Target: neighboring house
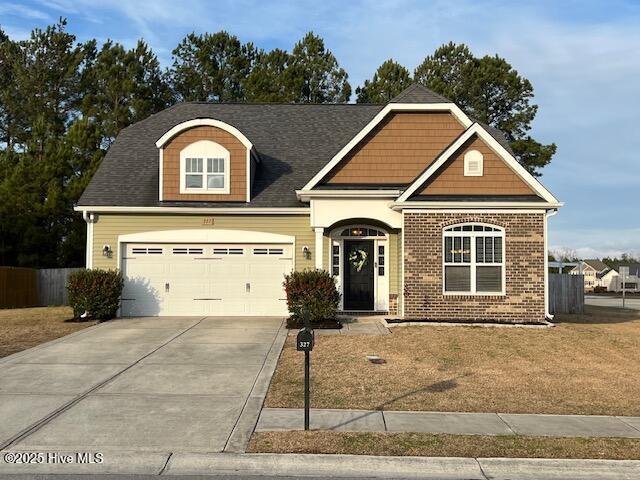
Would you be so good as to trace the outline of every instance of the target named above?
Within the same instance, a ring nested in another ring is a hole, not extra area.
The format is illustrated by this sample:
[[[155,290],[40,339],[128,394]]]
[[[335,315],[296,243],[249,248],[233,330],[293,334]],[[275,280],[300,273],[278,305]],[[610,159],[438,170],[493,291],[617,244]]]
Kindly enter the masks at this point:
[[[333,274],[342,295],[341,310],[437,320],[543,321],[547,313],[547,217],[555,213],[562,204],[516,161],[502,132],[475,122],[450,101],[416,84],[385,105],[249,104],[181,103],[122,130],[78,203],[87,223],[87,267],[120,268],[126,279],[121,311],[123,315],[283,315],[287,313],[282,275],[294,269],[324,268]]]
[[[603,285],[607,287],[609,291],[618,292],[622,292],[622,280],[619,273],[620,264],[612,268],[602,279]],[[627,292],[636,292],[640,291],[640,264],[630,264],[632,265],[627,265],[629,269],[629,273],[624,282],[625,283],[624,287]]]
[[[608,286],[603,279],[605,275],[611,269],[604,263],[597,259],[588,259],[580,262],[580,264],[572,269],[569,273],[575,275],[580,274],[584,275],[584,291],[593,291],[595,287]]]

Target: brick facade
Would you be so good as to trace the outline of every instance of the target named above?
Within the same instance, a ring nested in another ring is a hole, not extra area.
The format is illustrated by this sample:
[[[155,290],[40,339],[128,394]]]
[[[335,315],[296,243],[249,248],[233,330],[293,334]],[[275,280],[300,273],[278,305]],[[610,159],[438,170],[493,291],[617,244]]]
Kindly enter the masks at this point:
[[[399,311],[398,310],[398,295],[396,294],[390,294],[389,297],[389,314],[392,315],[398,315]]]
[[[485,214],[437,213],[405,213],[404,228],[404,318],[452,321],[486,321],[510,323],[537,322],[544,321],[545,308],[544,301],[544,214],[508,213]],[[505,250],[506,296],[443,295],[442,231],[445,226],[464,222],[479,222],[497,225],[505,229]]]

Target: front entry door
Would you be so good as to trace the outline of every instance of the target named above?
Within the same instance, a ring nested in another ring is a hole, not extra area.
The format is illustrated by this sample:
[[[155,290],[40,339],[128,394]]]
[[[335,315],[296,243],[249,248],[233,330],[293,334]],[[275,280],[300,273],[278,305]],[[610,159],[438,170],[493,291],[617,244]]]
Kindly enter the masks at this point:
[[[344,240],[344,257],[343,261],[344,269],[344,285],[343,289],[344,297],[344,310],[374,310],[374,263],[373,240]]]

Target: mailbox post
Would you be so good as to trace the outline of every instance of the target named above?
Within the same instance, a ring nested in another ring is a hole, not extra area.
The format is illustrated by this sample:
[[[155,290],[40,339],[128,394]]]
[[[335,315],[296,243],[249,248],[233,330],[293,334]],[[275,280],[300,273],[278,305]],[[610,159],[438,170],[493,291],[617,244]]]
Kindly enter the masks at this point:
[[[298,332],[296,346],[298,351],[303,351],[305,355],[304,376],[304,429],[309,430],[310,391],[310,353],[313,349],[314,343],[314,333],[310,326],[307,310],[306,307],[303,311],[303,315],[304,327]]]

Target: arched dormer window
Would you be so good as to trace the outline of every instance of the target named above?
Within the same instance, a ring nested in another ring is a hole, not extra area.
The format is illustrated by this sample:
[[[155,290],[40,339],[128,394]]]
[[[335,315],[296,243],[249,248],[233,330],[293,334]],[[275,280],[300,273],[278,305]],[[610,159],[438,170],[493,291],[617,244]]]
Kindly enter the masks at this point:
[[[205,140],[200,140],[189,145],[180,152],[180,193],[219,194],[229,193],[230,189],[229,175],[230,163],[230,154],[228,150],[216,142]]]
[[[498,226],[472,223],[465,223],[444,227],[443,232],[443,290],[444,294],[471,295],[505,295],[505,264],[504,229]]]

